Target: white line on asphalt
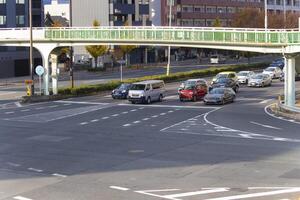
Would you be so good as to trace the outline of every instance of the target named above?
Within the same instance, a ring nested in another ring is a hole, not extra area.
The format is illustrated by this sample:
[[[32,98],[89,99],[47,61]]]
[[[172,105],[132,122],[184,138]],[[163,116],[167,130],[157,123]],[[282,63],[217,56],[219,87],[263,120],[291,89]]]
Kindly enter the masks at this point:
[[[28,168],[28,170],[36,172],[40,172],[38,173],[43,172],[43,170],[34,168]]]
[[[41,110],[46,108],[44,107],[37,107],[39,108],[35,108],[35,110]]]
[[[113,114],[115,115],[110,115],[113,117],[119,116],[119,114]]]
[[[136,124],[142,122],[140,121],[135,121],[132,123]]]
[[[168,105],[147,105],[146,107],[160,108],[180,108],[185,109],[183,108],[199,109],[213,109],[222,108],[220,107],[204,106],[184,106]],[[142,106],[146,106],[144,105],[140,105],[124,104],[116,104],[119,106],[133,106],[137,107]],[[180,109],[176,109],[178,110]]]
[[[92,123],[100,121],[98,120],[100,119],[98,119],[91,120]]]
[[[154,118],[157,118],[159,116],[157,115],[154,115],[150,117]]]
[[[58,101],[54,101],[57,103],[61,103],[76,104],[81,104],[96,105],[107,105],[110,103],[103,103],[91,102],[87,102],[73,101],[67,101],[62,100]]]
[[[123,125],[123,127],[127,127],[132,125],[130,124],[127,124]]]
[[[145,118],[141,120],[146,121],[150,120],[150,118],[149,118]]]
[[[300,188],[292,188],[290,189],[286,189],[274,191],[264,192],[255,193],[242,195],[229,196],[225,197],[216,198],[206,199],[209,200],[231,200],[242,199],[258,197],[271,196],[282,194],[291,193],[300,192]]]
[[[84,122],[80,123],[80,125],[87,125],[89,123],[87,122]]]
[[[160,114],[161,116],[166,115],[166,113],[162,113]]]
[[[178,95],[172,95],[171,96],[167,96],[163,99],[169,100],[174,99],[179,99]]]
[[[5,114],[14,114],[16,112],[12,111],[10,112],[5,112]]]
[[[268,125],[263,124],[256,122],[250,121],[250,123],[256,125],[261,126],[267,128],[279,130],[283,130],[280,128]]]
[[[128,112],[126,111],[124,112],[121,113],[123,114],[128,114]]]
[[[21,110],[21,112],[27,112],[31,110],[29,109],[23,109],[25,110]]]
[[[175,112],[171,110],[169,111],[168,112],[168,113],[172,113]]]
[[[268,111],[269,108],[275,104],[271,104],[267,106],[264,108],[265,113],[271,117],[276,118],[276,119],[285,121],[290,122],[296,124],[300,124],[300,122],[292,121],[288,120],[290,119],[285,119],[282,117],[278,117]]]
[[[145,109],[145,107],[141,107],[141,108],[138,109],[141,110]]]
[[[66,175],[55,173],[51,175],[58,177],[65,178],[68,176]]]
[[[72,104],[68,103],[67,104],[63,104],[63,106],[70,106]]]
[[[136,193],[152,196],[161,198],[165,198],[161,195],[151,193],[153,192],[166,192],[177,191],[181,189],[163,189],[161,190],[151,190],[139,191],[135,191]]]
[[[20,108],[21,107],[22,107],[21,103],[19,102],[15,102],[15,105]]]
[[[12,94],[16,94],[18,92],[7,92],[5,93],[0,93],[0,96],[3,96]]]
[[[14,167],[18,167],[22,165],[19,164],[10,162],[7,162],[7,164]]]
[[[53,106],[49,106],[49,108],[55,108],[59,106],[57,105],[51,105]]]
[[[273,100],[274,99],[268,99],[264,100],[258,103],[262,104],[265,104]]]
[[[109,119],[111,117],[102,117],[101,119],[106,120],[104,119]]]
[[[242,137],[252,139],[253,137],[248,134],[238,134]]]
[[[122,191],[127,191],[131,189],[128,188],[116,186],[110,186],[111,189],[121,190]]]
[[[130,110],[130,112],[134,112],[138,110],[134,109],[132,110]]]
[[[14,197],[13,198],[13,199],[18,200],[33,200],[22,196],[16,196]]]
[[[207,194],[223,192],[227,192],[228,190],[228,188],[216,188],[218,189],[204,190],[192,192],[183,193],[168,195],[162,196],[165,198],[175,200],[180,200],[176,198],[181,197],[193,196]]]

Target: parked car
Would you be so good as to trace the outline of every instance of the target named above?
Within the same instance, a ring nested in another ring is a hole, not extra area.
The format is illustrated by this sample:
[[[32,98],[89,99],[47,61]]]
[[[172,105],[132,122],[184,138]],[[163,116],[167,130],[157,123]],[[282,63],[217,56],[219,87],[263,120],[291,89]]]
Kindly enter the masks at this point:
[[[213,88],[213,89],[208,92],[208,93],[204,98],[204,103],[207,104],[224,104],[230,102],[234,102],[234,101],[236,97],[236,93],[231,89],[233,88]]]
[[[165,85],[163,81],[159,80],[150,80],[146,81],[134,83],[133,83],[128,93],[128,99],[132,104],[139,103],[145,103],[149,104],[154,101],[162,101],[165,96]]]
[[[238,80],[239,83],[242,84],[248,84],[249,81],[251,77],[252,77],[256,74],[252,71],[242,71],[237,74]]]
[[[248,84],[249,87],[260,87],[271,86],[272,82],[272,77],[270,75],[261,73],[259,74],[257,74],[251,78]]]
[[[191,85],[200,84],[202,83],[207,85],[207,81],[203,79],[189,79],[181,83],[178,89],[178,94],[180,94],[180,92],[185,86],[186,85]]]
[[[270,67],[279,67],[282,71],[285,65],[285,61],[284,58],[279,58],[275,60],[270,64]]]
[[[278,67],[269,67],[263,70],[263,74],[267,74],[271,76],[271,78],[275,79],[276,78],[280,78],[281,74],[282,74],[282,70]]]
[[[127,99],[129,90],[131,88],[132,84],[124,84],[126,83],[120,85],[120,86],[113,90],[111,94],[113,99]]]
[[[226,58],[221,55],[211,55],[210,58],[210,63],[213,64],[225,63],[226,62]]]
[[[221,78],[217,79],[213,84],[212,83],[209,89],[212,90],[210,89],[217,88],[231,88],[237,93],[239,90],[239,85],[238,81],[236,81],[230,78]]]
[[[221,72],[216,75],[212,80],[212,83],[218,79],[221,78],[229,78],[235,80],[233,81],[238,81],[238,77],[236,73],[237,72],[229,71],[224,71],[226,72]]]
[[[202,98],[207,94],[208,86],[206,81],[202,79],[189,79],[184,85],[184,87],[179,90],[179,97],[180,101],[189,100],[196,101],[200,99],[204,99]]]

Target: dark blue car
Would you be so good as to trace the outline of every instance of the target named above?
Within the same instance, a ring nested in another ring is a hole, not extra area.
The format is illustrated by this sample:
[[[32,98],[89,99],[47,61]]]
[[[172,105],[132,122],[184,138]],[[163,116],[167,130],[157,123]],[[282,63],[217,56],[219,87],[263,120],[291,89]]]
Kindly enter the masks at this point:
[[[113,99],[127,99],[128,95],[128,92],[132,85],[133,84],[129,84],[123,83],[125,84],[121,84],[120,86],[113,90],[111,94]]]

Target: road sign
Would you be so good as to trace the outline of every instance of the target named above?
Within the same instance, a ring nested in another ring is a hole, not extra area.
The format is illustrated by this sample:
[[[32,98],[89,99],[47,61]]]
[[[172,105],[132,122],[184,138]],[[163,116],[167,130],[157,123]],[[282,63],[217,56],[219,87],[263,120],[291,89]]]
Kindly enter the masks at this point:
[[[38,76],[42,76],[45,72],[44,67],[40,65],[36,67],[35,70],[35,71]]]

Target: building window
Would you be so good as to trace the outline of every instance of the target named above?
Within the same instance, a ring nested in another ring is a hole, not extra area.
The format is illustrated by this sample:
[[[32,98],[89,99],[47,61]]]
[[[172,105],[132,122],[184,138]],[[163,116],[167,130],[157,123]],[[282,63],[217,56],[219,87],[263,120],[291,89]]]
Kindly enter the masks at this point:
[[[206,8],[206,13],[216,13],[216,7],[208,6]]]
[[[6,2],[6,0],[0,0],[0,4],[5,4]]]
[[[16,16],[16,24],[19,25],[24,25],[25,23],[25,16],[23,15],[18,15],[20,16]]]
[[[0,18],[0,25],[5,25],[6,23],[6,16],[1,15]]]
[[[25,0],[16,0],[16,4],[25,4]]]

